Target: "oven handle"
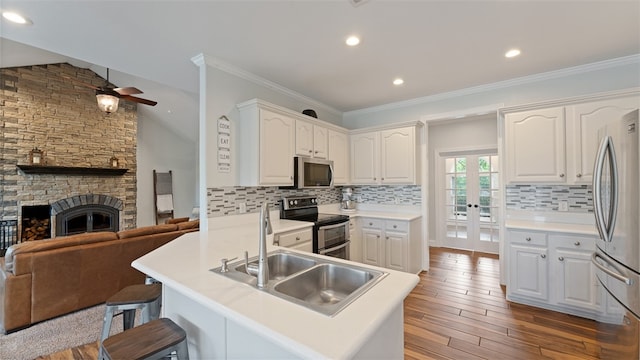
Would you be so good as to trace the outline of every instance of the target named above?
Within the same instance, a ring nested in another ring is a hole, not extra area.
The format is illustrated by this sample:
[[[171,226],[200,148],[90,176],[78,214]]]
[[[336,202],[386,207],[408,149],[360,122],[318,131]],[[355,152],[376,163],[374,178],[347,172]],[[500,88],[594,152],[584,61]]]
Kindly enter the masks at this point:
[[[319,251],[319,254],[324,255],[327,253],[333,252],[334,251],[339,250],[348,246],[349,246],[350,242],[351,241],[346,241],[346,242],[342,244],[332,248],[327,249],[323,249]]]
[[[332,225],[322,226],[318,228],[319,231],[323,230],[327,230],[340,227],[343,226],[348,225],[349,221],[350,220],[346,220],[346,221],[336,224]]]

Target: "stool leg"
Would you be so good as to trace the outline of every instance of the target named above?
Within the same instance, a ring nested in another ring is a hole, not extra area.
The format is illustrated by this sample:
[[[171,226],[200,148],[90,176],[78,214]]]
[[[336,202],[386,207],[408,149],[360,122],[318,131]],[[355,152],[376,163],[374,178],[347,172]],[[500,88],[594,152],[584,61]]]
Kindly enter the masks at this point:
[[[101,334],[100,343],[100,349],[98,359],[102,359],[103,355],[102,348],[102,342],[109,336],[113,314],[113,310],[111,307],[107,306],[105,310],[105,315],[103,319],[103,326]]]
[[[150,320],[160,319],[161,305],[161,298],[160,296],[157,300],[153,301],[150,305]]]
[[[123,326],[124,330],[130,329],[134,327],[135,318],[136,310],[134,309],[130,309],[128,310],[123,310]]]
[[[177,350],[176,352],[179,360],[189,360],[189,356],[188,349],[187,338],[177,345]]]

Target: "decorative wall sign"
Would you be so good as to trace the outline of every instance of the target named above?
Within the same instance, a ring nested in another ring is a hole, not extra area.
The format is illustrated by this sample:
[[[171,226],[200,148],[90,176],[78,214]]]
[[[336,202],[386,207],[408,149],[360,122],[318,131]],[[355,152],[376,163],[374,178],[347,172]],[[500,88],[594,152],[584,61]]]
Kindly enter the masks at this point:
[[[222,115],[218,120],[217,128],[218,138],[217,144],[218,142],[218,157],[217,161],[218,165],[218,172],[226,173],[230,173],[231,163],[231,151],[230,153],[231,145],[230,141],[231,139],[231,127],[230,121],[226,116]]]

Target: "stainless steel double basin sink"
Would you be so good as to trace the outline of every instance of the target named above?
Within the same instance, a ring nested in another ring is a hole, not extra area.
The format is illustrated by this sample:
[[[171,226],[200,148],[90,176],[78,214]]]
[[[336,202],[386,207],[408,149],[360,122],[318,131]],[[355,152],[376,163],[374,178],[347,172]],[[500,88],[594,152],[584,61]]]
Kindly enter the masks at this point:
[[[343,309],[385,277],[388,273],[348,264],[333,261],[326,257],[317,257],[309,256],[284,250],[277,250],[268,254],[269,278],[267,286],[261,290],[280,298],[305,307],[328,316],[333,316]],[[210,270],[215,273],[257,288],[257,281],[255,277],[247,274],[244,261],[239,261],[228,265],[228,270],[223,272],[221,266]],[[249,259],[250,266],[257,263],[257,257]]]

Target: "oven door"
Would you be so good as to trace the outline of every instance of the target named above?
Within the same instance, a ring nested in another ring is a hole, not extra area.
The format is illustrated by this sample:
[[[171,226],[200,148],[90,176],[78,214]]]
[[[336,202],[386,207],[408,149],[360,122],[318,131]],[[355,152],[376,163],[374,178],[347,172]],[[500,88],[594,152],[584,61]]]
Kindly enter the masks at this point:
[[[334,247],[326,249],[320,249],[319,254],[338,258],[346,260],[350,260],[350,241],[346,241],[346,242]]]
[[[334,247],[345,242],[349,240],[349,222],[348,220],[342,221],[336,224],[318,226],[317,233],[317,245],[316,249],[320,250]]]

